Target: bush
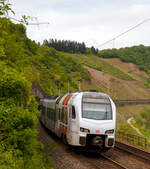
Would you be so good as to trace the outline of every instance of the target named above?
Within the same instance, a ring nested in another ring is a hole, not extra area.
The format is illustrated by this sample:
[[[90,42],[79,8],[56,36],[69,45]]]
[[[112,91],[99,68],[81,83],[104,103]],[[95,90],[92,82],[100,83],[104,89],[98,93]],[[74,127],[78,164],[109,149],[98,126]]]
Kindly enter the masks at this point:
[[[39,169],[42,163],[40,160],[35,160],[41,157],[38,155],[40,144],[37,140],[37,122],[38,118],[37,117],[38,113],[37,108],[37,104],[34,98],[31,93],[32,89],[30,83],[21,75],[13,69],[6,67],[6,65],[1,62],[0,73],[0,101],[1,99],[0,106],[0,169],[11,168],[35,168],[37,165]],[[34,158],[34,163],[31,163],[32,159]]]
[[[13,98],[16,104],[20,105],[21,106],[26,106],[28,101],[31,94],[31,85],[27,80],[14,70],[3,66],[1,67],[0,68],[0,98],[6,99]]]
[[[141,113],[136,116],[135,117],[136,123],[140,125],[141,127],[142,128],[148,130],[150,129],[150,109],[149,109],[145,107],[142,111]]]

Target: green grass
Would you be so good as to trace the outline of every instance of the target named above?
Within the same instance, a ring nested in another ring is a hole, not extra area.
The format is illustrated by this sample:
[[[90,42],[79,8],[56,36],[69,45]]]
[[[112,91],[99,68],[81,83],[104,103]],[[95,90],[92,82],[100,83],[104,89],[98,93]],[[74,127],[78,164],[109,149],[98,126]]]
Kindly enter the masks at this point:
[[[135,119],[133,119],[132,121],[131,119],[131,124],[138,129],[139,129],[139,130],[143,135],[143,137],[150,138],[150,130],[148,129],[143,128],[143,126],[142,126],[135,121]]]
[[[117,123],[118,125],[122,123],[126,123],[127,119],[130,119],[128,118],[133,117],[140,113],[144,107],[149,108],[150,108],[150,105],[148,104],[143,104],[145,105],[141,104],[137,104],[139,105],[123,105],[117,106]]]
[[[146,105],[128,105],[118,106],[117,109],[117,130],[123,130],[128,133],[131,134],[142,136],[138,134],[137,134],[133,128],[132,130],[132,128],[128,123],[127,125],[127,120],[131,117],[135,117],[140,114],[143,110],[143,109],[147,108],[145,109],[150,109],[150,105],[148,104]],[[143,135],[143,137],[150,138],[150,133],[149,129],[147,129],[143,128],[143,126],[135,122],[137,121],[133,120],[132,119],[131,124],[134,126],[140,130],[140,131]],[[141,119],[142,121],[142,118]]]
[[[150,79],[142,76],[139,76],[139,79],[137,79],[147,87],[150,88]]]
[[[70,56],[75,59],[76,59],[77,62],[83,65],[85,65],[98,70],[100,71],[104,71],[102,72],[107,73],[121,79],[126,80],[134,80],[131,76],[126,73],[125,73],[112,65],[106,62],[102,59],[97,56],[93,55],[89,55],[77,54],[67,54]]]

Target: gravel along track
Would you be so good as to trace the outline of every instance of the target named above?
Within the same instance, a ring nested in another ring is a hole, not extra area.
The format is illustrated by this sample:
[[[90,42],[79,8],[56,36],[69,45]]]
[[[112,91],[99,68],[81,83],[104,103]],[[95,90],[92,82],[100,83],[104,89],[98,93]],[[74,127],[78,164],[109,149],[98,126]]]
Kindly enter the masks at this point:
[[[82,151],[74,148],[71,148],[72,150],[71,154],[73,154],[71,155],[75,157],[73,158],[79,158],[83,162],[89,165],[88,168],[91,169],[89,168],[102,169],[127,169],[127,168],[115,161],[103,154],[91,152]]]
[[[76,158],[71,155],[70,150],[67,145],[66,147],[56,136],[51,133],[39,122],[38,127],[39,131],[39,135],[38,137],[41,142],[45,145],[45,149],[51,157],[53,159],[54,167],[58,169],[91,169],[95,169],[94,167],[92,168],[93,167],[88,165],[90,164],[83,163],[78,159],[80,158]]]
[[[140,148],[135,145],[131,145],[130,143],[125,143],[122,141],[117,141],[116,139],[115,148],[116,148],[126,152],[130,152],[129,153],[133,154],[141,159],[145,159],[146,162],[150,164],[150,151],[148,149],[144,149],[140,147]]]
[[[111,149],[111,150],[105,153],[101,154],[95,153],[91,153],[84,151],[79,150],[75,148],[64,145],[55,135],[50,132],[39,122],[38,126],[39,132],[39,140],[45,145],[45,149],[48,153],[48,154],[53,160],[56,169],[150,169],[150,165],[143,161],[138,158],[136,158],[130,153],[115,149]]]
[[[111,158],[112,159],[116,161],[120,164],[122,164],[122,165],[127,167],[129,169],[150,169],[150,165],[149,161],[148,161],[133,154],[120,149],[115,148],[113,149],[112,149],[104,154],[106,155],[106,156]]]

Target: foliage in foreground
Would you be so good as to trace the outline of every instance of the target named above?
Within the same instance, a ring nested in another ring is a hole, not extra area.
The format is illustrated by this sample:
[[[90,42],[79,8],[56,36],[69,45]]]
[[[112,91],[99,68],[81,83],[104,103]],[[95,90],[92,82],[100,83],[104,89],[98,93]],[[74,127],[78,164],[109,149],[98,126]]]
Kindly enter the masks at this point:
[[[31,92],[31,84],[23,77],[13,69],[8,67],[4,66],[3,62],[0,62],[0,101],[0,169],[7,168],[32,168],[37,165],[39,169],[41,165],[41,160],[38,159],[42,158],[38,155],[38,151],[42,150],[42,146],[37,140],[37,116],[38,118],[37,104]]]
[[[16,26],[9,21],[9,20],[4,18],[0,18],[0,169],[17,169],[26,168],[30,169],[37,168],[43,168],[42,163],[42,154],[40,153],[42,150],[42,146],[37,140],[37,131],[36,127],[37,123],[37,104],[31,92],[31,83],[27,81],[25,77],[22,73],[17,70],[17,66],[14,65],[15,61],[18,64],[22,57],[28,55],[25,55],[25,47],[21,41],[25,39],[25,28],[21,25]],[[9,11],[13,12],[10,7],[9,1],[0,0],[0,15],[8,14]],[[19,66],[22,66],[20,61]]]
[[[81,65],[76,63],[71,57],[67,56],[56,51],[55,49],[37,45],[36,43],[27,38],[26,34],[26,30],[24,26],[20,24],[14,24],[8,19],[4,18],[0,18],[0,169],[11,168],[18,169],[25,168],[30,169],[37,168],[45,168],[50,164],[44,160],[44,153],[42,144],[37,141],[37,126],[38,118],[39,114],[37,108],[37,103],[34,98],[32,94],[32,84],[35,80],[39,83],[48,94],[57,94],[58,87],[61,87],[63,92],[67,92],[67,87],[68,81],[70,86],[70,90],[77,90],[77,81],[83,78],[89,79],[89,75]],[[73,80],[72,76],[77,76],[77,79]]]

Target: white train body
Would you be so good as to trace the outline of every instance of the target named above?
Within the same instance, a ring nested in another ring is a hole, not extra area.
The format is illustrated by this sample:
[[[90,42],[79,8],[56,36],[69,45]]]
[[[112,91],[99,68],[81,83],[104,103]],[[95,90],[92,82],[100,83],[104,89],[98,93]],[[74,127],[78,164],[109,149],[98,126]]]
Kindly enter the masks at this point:
[[[83,146],[81,147],[90,146],[97,146],[102,148],[102,149],[114,147],[115,139],[116,114],[116,109],[115,105],[109,96],[105,94],[96,92],[78,92],[74,93],[68,93],[62,97],[60,96],[55,99],[50,99],[46,98],[41,100],[40,104],[42,111],[40,119],[45,126],[59,137],[61,138],[70,145],[75,146]]]

